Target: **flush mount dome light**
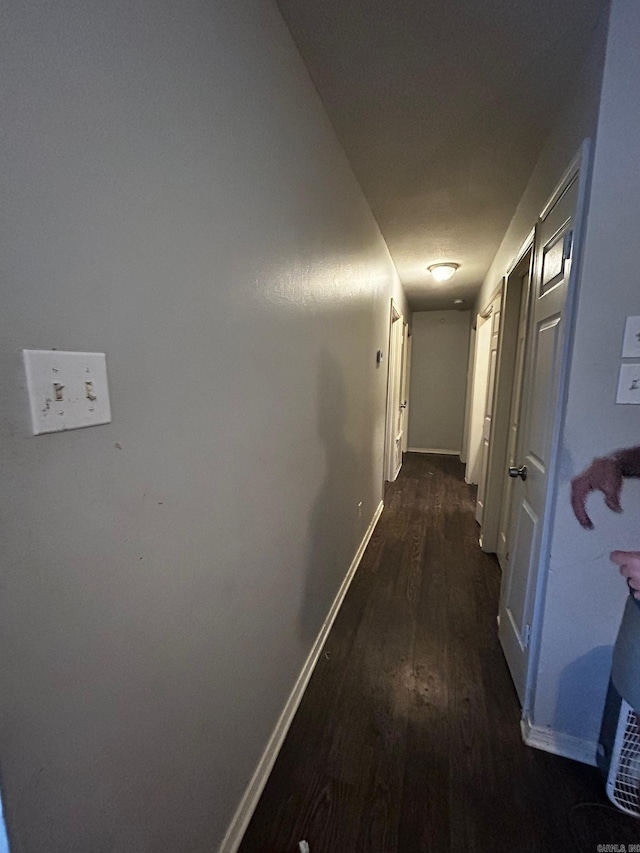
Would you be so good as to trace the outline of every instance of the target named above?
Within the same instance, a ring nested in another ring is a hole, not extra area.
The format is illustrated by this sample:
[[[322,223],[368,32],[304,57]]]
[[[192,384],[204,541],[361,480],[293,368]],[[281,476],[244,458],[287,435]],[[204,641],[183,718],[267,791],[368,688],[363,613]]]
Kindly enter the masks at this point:
[[[437,282],[442,282],[448,281],[455,273],[459,267],[459,264],[446,262],[448,263],[440,263],[429,266],[428,270]]]

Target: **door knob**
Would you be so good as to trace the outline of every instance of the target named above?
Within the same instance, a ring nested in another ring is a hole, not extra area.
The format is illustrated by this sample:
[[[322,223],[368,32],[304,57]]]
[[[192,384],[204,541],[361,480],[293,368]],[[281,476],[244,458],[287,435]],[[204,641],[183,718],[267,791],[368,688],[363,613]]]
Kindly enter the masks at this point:
[[[509,477],[514,478],[520,477],[524,482],[527,478],[527,466],[522,466],[520,467],[509,467],[508,471]]]

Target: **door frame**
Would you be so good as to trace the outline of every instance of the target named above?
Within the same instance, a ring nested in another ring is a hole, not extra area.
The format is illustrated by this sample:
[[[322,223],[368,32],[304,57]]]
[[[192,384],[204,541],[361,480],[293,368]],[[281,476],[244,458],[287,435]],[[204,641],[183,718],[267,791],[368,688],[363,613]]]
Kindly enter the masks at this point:
[[[485,512],[490,456],[491,442],[494,426],[493,421],[495,414],[496,381],[498,377],[498,366],[500,350],[500,335],[503,322],[504,290],[504,278],[495,293],[493,301],[486,312],[491,323],[486,384],[484,399],[484,410],[481,433],[478,486],[476,496],[476,520],[481,528],[480,543]]]
[[[476,318],[471,311],[469,331],[467,372],[466,377],[465,414],[464,419],[462,449],[460,456],[460,461],[466,465],[469,459],[471,418],[473,391],[473,383],[475,367],[476,327]]]
[[[467,442],[465,450],[466,459],[465,474],[465,481],[470,484],[478,484],[481,471],[481,460],[477,454],[478,446],[482,441],[482,427],[486,406],[487,391],[489,386],[490,336],[488,340],[486,352],[482,352],[483,340],[480,333],[485,324],[491,321],[494,302],[499,295],[502,284],[502,279],[482,309],[477,313],[475,321],[474,350],[472,381],[470,392],[468,431]],[[478,387],[479,377],[479,368],[486,368],[486,375],[481,387]],[[473,415],[479,409],[480,403],[482,407],[482,418],[479,423],[478,432],[478,418]]]
[[[384,460],[383,465],[383,488],[386,481],[393,482],[398,475],[401,465],[396,468],[394,463],[395,423],[395,409],[400,396],[399,384],[402,380],[403,338],[404,338],[403,327],[404,322],[403,318],[392,297],[390,307],[388,350],[387,386],[385,424]],[[398,346],[394,337],[394,325],[399,323],[400,337]]]
[[[502,296],[497,362],[492,411],[493,415],[489,444],[486,482],[484,496],[484,510],[479,543],[483,551],[496,554],[503,503],[509,492],[509,482],[506,471],[507,449],[512,396],[515,389],[515,357],[521,302],[522,298],[531,299],[531,279],[533,264],[535,227],[527,237],[505,275]],[[520,274],[529,254],[529,282],[527,295],[522,295]]]
[[[402,396],[405,406],[403,418],[404,418],[404,425],[402,447],[402,452],[406,453],[408,446],[409,416],[410,399],[409,398],[412,349],[412,334],[410,325],[404,320],[403,347],[403,385]]]
[[[545,493],[539,552],[535,569],[537,576],[532,610],[529,643],[530,650],[522,706],[522,718],[524,723],[529,719],[535,695],[541,642],[550,548],[550,536],[559,483],[559,458],[560,440],[563,432],[567,406],[568,380],[575,329],[576,310],[582,266],[582,250],[587,214],[587,201],[591,177],[591,143],[589,139],[585,139],[542,210],[538,219],[539,224],[544,221],[577,174],[578,190],[572,225],[573,235],[572,260],[563,315],[564,324],[555,407],[555,415],[550,443],[549,466]],[[527,334],[527,347],[529,344],[534,311],[530,310]]]

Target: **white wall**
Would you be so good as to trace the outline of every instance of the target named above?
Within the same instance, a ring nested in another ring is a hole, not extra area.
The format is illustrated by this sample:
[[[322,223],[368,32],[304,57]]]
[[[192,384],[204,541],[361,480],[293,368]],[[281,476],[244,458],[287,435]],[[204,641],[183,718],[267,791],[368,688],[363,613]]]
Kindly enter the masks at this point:
[[[159,3],[37,2],[5,8],[0,56],[3,112],[0,342],[2,371],[3,546],[0,609],[0,768],[7,822],[15,851],[213,851],[222,837],[381,496],[386,371],[376,368],[376,349],[386,350],[390,297],[407,311],[388,252],[281,18],[268,0],[165,0]],[[20,351],[24,347],[106,351],[113,413],[111,425],[31,438]]]
[[[561,454],[557,504],[555,509],[538,682],[534,712],[535,722],[587,741],[597,740],[612,651],[627,588],[607,557],[612,548],[640,549],[640,483],[632,480],[625,485],[622,502],[625,513],[617,515],[605,508],[602,499],[593,495],[587,506],[596,528],[585,532],[574,519],[569,506],[569,481],[596,456],[604,455],[617,448],[640,444],[640,410],[633,406],[616,405],[615,398],[625,316],[640,314],[640,287],[638,279],[638,223],[640,219],[640,118],[635,97],[640,85],[640,7],[635,0],[613,0],[594,160],[590,207],[584,249],[578,309]]]
[[[607,16],[605,5],[599,27],[594,36],[593,44],[576,79],[573,95],[566,104],[559,105],[559,116],[541,152],[512,220],[480,289],[476,302],[476,312],[482,311],[488,304],[491,296],[512,264],[536,222],[538,217],[570,163],[578,152],[583,140],[595,134],[598,112]]]
[[[410,381],[409,449],[444,450],[459,453],[462,446],[469,329],[469,312],[450,311],[414,312],[412,324],[412,361]]]

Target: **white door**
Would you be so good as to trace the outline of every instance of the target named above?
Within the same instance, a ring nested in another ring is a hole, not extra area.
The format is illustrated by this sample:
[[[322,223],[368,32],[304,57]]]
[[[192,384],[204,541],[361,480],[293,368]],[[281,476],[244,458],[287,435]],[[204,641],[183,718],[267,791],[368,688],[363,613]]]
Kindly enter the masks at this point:
[[[506,455],[508,468],[515,466],[518,451],[517,442],[521,403],[524,360],[527,326],[527,322],[529,314],[529,284],[530,272],[528,268],[520,277],[520,299],[515,352],[513,385],[508,424],[507,451]],[[502,504],[498,529],[497,546],[497,555],[500,566],[504,573],[508,570],[510,555],[509,535],[512,505],[512,497],[514,481],[505,474]]]
[[[493,414],[495,385],[501,312],[501,294],[494,299],[491,305],[489,318],[490,328],[489,357],[487,382],[482,429],[480,453],[480,473],[478,484],[476,507],[476,521],[482,526],[487,478],[487,471]]]
[[[570,276],[573,235],[572,224],[576,211],[578,195],[578,175],[577,168],[560,189],[538,222],[534,263],[532,305],[525,365],[522,403],[515,464],[509,473],[516,478],[513,487],[508,571],[504,572],[501,591],[499,636],[519,698],[526,712],[529,701],[529,667],[539,586],[539,565],[541,560],[550,473],[554,464],[559,403],[559,390],[562,368],[566,301]]]
[[[389,348],[389,361],[385,453],[385,480],[394,481],[397,477],[402,464],[402,459],[404,424],[404,414],[406,407],[406,402],[402,396],[404,389],[403,385],[404,373],[403,369],[404,355],[405,327],[402,316],[392,303]]]
[[[473,392],[473,386],[474,368],[476,345],[476,330],[473,326],[470,330],[466,385],[465,410],[462,447],[462,451],[460,455],[460,460],[467,465],[470,457],[470,446]],[[465,479],[467,479],[467,473],[465,470]]]
[[[469,450],[465,474],[465,478],[468,483],[475,484],[479,482],[481,470],[482,431],[486,405],[486,395],[488,379],[491,332],[491,314],[477,315],[475,342],[475,351],[473,375],[473,384],[469,438]]]

